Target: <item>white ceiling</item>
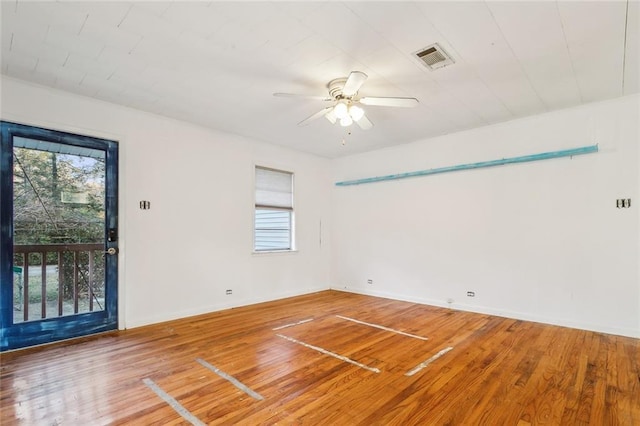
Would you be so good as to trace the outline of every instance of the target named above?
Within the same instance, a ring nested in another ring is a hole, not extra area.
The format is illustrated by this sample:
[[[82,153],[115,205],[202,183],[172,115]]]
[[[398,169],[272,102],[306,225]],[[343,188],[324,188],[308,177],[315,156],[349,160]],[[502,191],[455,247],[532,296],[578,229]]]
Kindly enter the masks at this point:
[[[404,143],[548,111],[639,92],[639,1],[567,2],[171,2],[36,2],[1,0],[1,71],[8,76],[332,158]],[[360,91],[360,96],[394,96],[417,97],[419,108],[364,107],[375,127],[366,132],[353,125],[349,136],[346,129],[320,118],[304,128],[295,124],[324,107],[323,101],[273,97],[274,92],[327,95],[326,82],[338,77],[346,77],[352,69],[366,72],[369,78]],[[455,59],[455,64],[432,72],[414,60],[412,53],[437,41]]]

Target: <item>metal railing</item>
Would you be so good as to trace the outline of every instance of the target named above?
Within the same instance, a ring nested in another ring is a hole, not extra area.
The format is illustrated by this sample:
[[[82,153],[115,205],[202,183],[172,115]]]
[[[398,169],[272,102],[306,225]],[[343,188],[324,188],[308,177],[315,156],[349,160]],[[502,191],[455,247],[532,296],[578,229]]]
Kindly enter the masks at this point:
[[[61,316],[82,311],[94,311],[94,305],[98,305],[98,311],[103,309],[95,292],[95,285],[99,283],[103,287],[104,262],[98,259],[104,259],[104,244],[38,244],[34,245],[14,245],[14,276],[17,276],[17,284],[14,288],[14,309],[22,311],[22,320],[27,321],[39,318],[30,317],[30,304],[33,308],[32,299],[40,300],[40,318],[54,317],[49,306],[49,316],[47,307],[50,297],[50,289],[47,282],[47,276],[52,274],[48,267],[57,273],[57,316]],[[30,291],[30,279],[34,279],[40,275],[40,296]],[[40,274],[29,273],[32,268],[40,269]],[[79,303],[80,299],[87,300],[86,306],[81,307]]]

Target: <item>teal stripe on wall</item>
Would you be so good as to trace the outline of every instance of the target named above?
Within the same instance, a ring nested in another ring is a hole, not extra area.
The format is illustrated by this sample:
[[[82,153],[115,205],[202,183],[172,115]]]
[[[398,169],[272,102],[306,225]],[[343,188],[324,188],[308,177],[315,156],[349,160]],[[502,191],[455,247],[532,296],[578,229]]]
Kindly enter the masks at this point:
[[[347,186],[386,181],[451,172],[474,169],[498,166],[502,165],[529,162],[544,160],[563,157],[568,157],[598,152],[598,145],[592,145],[578,148],[563,150],[502,159],[457,165],[403,173],[336,182],[335,186]]]

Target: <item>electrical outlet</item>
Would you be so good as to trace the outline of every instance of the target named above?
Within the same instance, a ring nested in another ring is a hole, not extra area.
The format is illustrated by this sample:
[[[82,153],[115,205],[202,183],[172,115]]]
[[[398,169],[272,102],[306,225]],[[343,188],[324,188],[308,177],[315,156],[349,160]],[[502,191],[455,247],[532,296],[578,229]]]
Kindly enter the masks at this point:
[[[473,291],[467,291],[467,296],[470,297],[475,297],[475,292]]]
[[[631,206],[631,199],[629,198],[625,198],[627,199],[617,199],[616,202],[616,207],[620,209],[621,208],[630,208]]]
[[[373,284],[373,280],[372,279],[368,279],[367,282],[369,284]]]
[[[232,289],[227,289],[226,291],[226,295],[232,295]]]

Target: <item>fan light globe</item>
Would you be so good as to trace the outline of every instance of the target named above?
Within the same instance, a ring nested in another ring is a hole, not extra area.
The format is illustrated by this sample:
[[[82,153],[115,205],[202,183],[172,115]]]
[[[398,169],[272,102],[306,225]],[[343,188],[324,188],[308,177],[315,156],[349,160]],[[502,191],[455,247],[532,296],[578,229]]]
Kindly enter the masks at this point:
[[[350,126],[353,122],[352,118],[348,115],[346,115],[340,119],[340,122],[341,126],[345,127]]]
[[[333,110],[334,114],[338,119],[342,119],[348,116],[348,108],[346,104],[342,102],[338,102],[335,106]]]
[[[356,105],[351,105],[348,111],[350,116],[353,120],[354,121],[359,121],[364,115],[364,110]]]

